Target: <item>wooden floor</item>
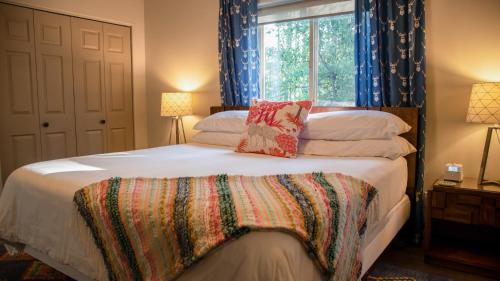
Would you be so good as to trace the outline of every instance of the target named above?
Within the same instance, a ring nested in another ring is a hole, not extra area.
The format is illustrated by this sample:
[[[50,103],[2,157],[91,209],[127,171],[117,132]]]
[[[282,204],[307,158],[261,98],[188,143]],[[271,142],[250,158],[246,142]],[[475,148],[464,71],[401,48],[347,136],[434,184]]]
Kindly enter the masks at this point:
[[[445,277],[447,277],[455,281],[493,281],[496,279],[492,279],[468,273],[457,271],[443,267],[431,265],[424,262],[424,252],[422,247],[417,247],[405,242],[394,240],[382,255],[379,260],[397,266],[422,272],[426,272]],[[500,277],[496,280],[500,280]]]

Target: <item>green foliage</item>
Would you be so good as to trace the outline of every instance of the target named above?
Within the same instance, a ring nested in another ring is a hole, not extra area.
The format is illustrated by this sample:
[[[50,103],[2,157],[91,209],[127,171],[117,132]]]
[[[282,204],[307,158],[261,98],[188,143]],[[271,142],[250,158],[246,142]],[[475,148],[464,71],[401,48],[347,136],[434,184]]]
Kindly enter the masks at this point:
[[[266,98],[272,100],[301,100],[309,98],[309,20],[303,20],[274,24],[265,26],[265,42],[266,46],[265,51],[265,86]]]
[[[331,101],[342,102],[354,102],[355,97],[354,64],[354,16],[350,14],[319,19],[318,23],[319,35],[318,58],[318,103],[327,103]]]
[[[309,87],[310,37],[310,27],[314,20],[302,20],[264,25],[264,53],[265,59],[264,63],[265,95],[268,100],[298,100],[309,99]],[[318,58],[317,71],[318,75],[317,80],[317,104],[326,105],[332,102],[345,102],[350,103],[354,102],[354,35],[353,31],[354,19],[353,14],[347,14],[317,19],[318,42],[316,42]]]

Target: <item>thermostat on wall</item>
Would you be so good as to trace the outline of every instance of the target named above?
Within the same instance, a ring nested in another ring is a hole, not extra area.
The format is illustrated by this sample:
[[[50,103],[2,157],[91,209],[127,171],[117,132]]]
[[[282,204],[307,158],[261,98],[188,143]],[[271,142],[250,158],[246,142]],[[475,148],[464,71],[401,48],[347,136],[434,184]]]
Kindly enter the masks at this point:
[[[446,166],[444,178],[446,180],[454,181],[458,182],[462,182],[463,180],[463,166],[462,164],[452,163],[447,163]]]

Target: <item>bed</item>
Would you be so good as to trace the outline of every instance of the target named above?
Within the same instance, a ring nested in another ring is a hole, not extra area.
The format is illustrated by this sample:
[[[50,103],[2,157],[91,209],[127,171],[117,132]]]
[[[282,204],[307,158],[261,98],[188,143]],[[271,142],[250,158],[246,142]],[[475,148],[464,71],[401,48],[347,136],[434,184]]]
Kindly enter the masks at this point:
[[[25,252],[77,280],[107,280],[106,269],[92,238],[85,230],[72,201],[75,192],[83,186],[114,176],[128,177],[132,176],[157,177],[205,176],[219,174],[256,176],[286,173],[325,172],[338,172],[364,180],[379,189],[380,201],[368,210],[368,228],[362,244],[363,275],[367,271],[409,218],[410,214],[410,201],[408,195],[412,195],[415,169],[415,155],[393,160],[375,157],[355,158],[341,158],[301,155],[296,159],[286,159],[261,155],[236,153],[229,147],[198,144],[184,144],[135,151],[78,157],[37,163],[25,166],[15,171],[8,179],[0,199],[0,238],[9,242],[23,245]],[[216,251],[181,275],[178,280],[232,280],[237,276],[242,280],[260,280],[265,276],[275,280],[321,280],[322,276],[300,242],[292,236],[277,232],[251,232]],[[399,116],[414,128],[403,136],[416,145],[416,109],[378,109],[390,111]],[[212,112],[235,108],[215,107]],[[333,108],[319,108],[314,110],[338,110]]]

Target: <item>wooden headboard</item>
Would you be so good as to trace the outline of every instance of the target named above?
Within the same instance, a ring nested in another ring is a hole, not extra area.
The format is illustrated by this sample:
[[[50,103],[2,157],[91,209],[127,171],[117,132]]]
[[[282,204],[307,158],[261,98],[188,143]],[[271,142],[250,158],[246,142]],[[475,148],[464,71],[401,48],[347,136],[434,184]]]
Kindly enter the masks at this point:
[[[417,148],[418,120],[419,108],[399,107],[313,107],[310,113],[353,110],[377,110],[391,113],[399,117],[412,127],[410,131],[401,135]],[[416,169],[416,152],[406,156],[408,168],[408,179],[406,192],[412,199],[415,191]],[[248,110],[248,107],[242,106],[215,106],[210,108],[210,114],[214,114],[218,112],[233,110]]]

